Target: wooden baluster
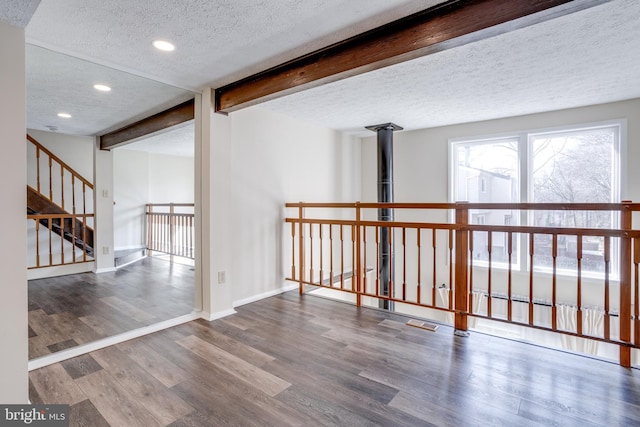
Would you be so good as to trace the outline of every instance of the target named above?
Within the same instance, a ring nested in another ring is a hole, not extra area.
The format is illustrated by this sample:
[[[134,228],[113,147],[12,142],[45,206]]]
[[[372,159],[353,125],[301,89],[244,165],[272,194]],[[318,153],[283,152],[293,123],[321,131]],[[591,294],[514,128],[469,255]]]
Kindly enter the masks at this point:
[[[468,272],[469,278],[469,299],[471,306],[469,311],[473,314],[473,258],[474,236],[475,232],[470,230],[469,235],[469,268]]]
[[[37,192],[41,194],[41,183],[40,162],[40,149],[37,145],[36,148],[36,166],[37,170],[36,172],[37,188]]]
[[[65,209],[65,203],[64,184],[64,168],[61,164],[60,167],[60,179],[61,199],[61,206],[64,211]]]
[[[379,256],[376,256],[376,274],[375,293],[376,297],[380,295],[379,290],[380,292],[380,284],[379,275],[380,269]],[[377,226],[376,225],[375,232],[376,254],[379,254],[380,248],[379,234],[380,228],[381,227]]]
[[[582,336],[583,324],[582,301],[582,269],[583,247],[583,243],[582,234],[577,236],[577,255],[577,293],[576,297],[577,305],[577,334]]]
[[[451,261],[454,260],[454,244],[453,229],[449,229],[449,237],[448,241],[449,245],[449,283],[448,304],[447,306],[449,310],[453,310],[454,284],[454,271],[453,269],[454,263]]]
[[[624,342],[631,343],[631,306],[632,302],[631,275],[632,270],[631,245],[631,239],[626,232],[625,236],[620,239],[620,275],[619,316],[620,332],[619,339]],[[632,226],[632,212],[629,208],[630,201],[622,201],[623,207],[620,213],[620,222],[622,230],[631,230]],[[631,367],[631,349],[627,346],[620,346],[620,365],[626,367]]]
[[[40,249],[39,236],[40,222],[37,218],[35,221],[36,232],[35,233],[36,253],[36,267],[40,267],[41,263],[40,262]]]
[[[389,274],[388,295],[389,301],[393,301],[395,297],[395,284],[394,279],[395,269],[395,265],[394,248],[393,250],[394,242],[393,243],[394,232],[393,227],[389,227],[388,237],[389,253]]]
[[[455,218],[457,228],[456,232],[455,251],[455,318],[454,326],[456,334],[466,336],[468,327],[469,298],[468,283],[468,263],[469,231],[463,228],[468,225],[468,209],[464,207],[465,203],[457,203]]]
[[[534,325],[534,303],[533,305],[534,293],[533,275],[534,267],[535,239],[534,233],[530,233],[529,236],[529,286],[528,317],[528,321],[529,325]]]
[[[291,280],[295,281],[296,279],[296,268],[295,253],[296,255],[295,246],[295,224],[293,221],[291,224],[291,258]]]
[[[488,294],[487,299],[487,307],[488,317],[491,318],[492,316],[492,238],[493,232],[488,230],[487,239],[488,262],[487,277],[487,290]]]
[[[604,294],[605,315],[604,319],[604,338],[608,340],[610,337],[610,282],[609,284],[610,277],[610,237],[605,235],[604,240],[604,250],[605,276],[604,287],[605,285]]]
[[[508,305],[508,311],[507,316],[509,321],[512,321],[513,304],[512,297],[512,264],[513,242],[513,234],[510,230],[507,234],[508,258],[508,275],[507,279],[508,291],[508,297],[507,301]]]
[[[330,260],[330,278],[329,287],[333,287],[334,281],[334,266],[333,257],[334,259],[333,250],[333,229],[332,224],[329,224],[329,228]]]
[[[417,240],[417,284],[416,288],[417,294],[417,303],[421,305],[421,236],[422,228],[416,228]]]
[[[354,292],[356,291],[356,285],[358,280],[357,277],[358,269],[356,263],[356,226],[352,225],[351,228],[351,259],[352,257],[351,264],[352,273],[351,284],[351,291]]]
[[[169,225],[169,242],[170,258],[170,262],[173,263],[174,261],[174,253],[176,252],[175,247],[175,213],[174,204],[172,203],[170,204]]]
[[[324,250],[323,245],[323,229],[322,224],[319,224],[319,236],[320,258],[320,267],[319,271],[320,275],[319,280],[319,284],[322,285],[323,283],[323,254]]]
[[[402,293],[402,300],[406,302],[406,229],[404,226],[402,229],[402,236],[403,258],[403,272]]]
[[[76,217],[74,214],[71,219],[71,224],[72,244],[72,259],[73,263],[76,263]]]
[[[437,252],[436,247],[437,233],[435,227],[432,230],[432,253],[433,257],[432,266],[433,270],[432,279],[432,296],[431,305],[436,307],[437,303],[437,271]]]
[[[72,174],[71,177],[72,197],[72,212],[75,216],[76,212],[76,206],[75,187],[75,175]]]
[[[310,263],[309,276],[310,274],[309,281],[314,284],[314,259],[313,242],[314,238],[313,233],[313,224],[309,223],[309,229],[310,251]]]
[[[153,207],[150,203],[146,205],[147,211],[147,216],[146,214],[147,220],[148,229],[147,238],[147,256],[152,256],[153,242],[153,235],[154,231],[153,222]]]
[[[552,304],[551,308],[552,312],[552,329],[557,331],[557,309],[556,305],[557,289],[557,234],[553,234],[552,237]]]
[[[368,291],[367,288],[368,283],[367,278],[367,230],[366,226],[362,226],[362,245],[361,249],[363,258],[363,263],[361,267],[362,269],[362,293],[367,295]]]
[[[637,237],[633,239],[634,267],[634,344],[639,346],[640,342],[640,271],[639,267],[640,261],[640,238]]]
[[[49,232],[49,264],[47,265],[51,266],[53,263],[53,256],[52,251],[53,253],[52,240],[52,235],[53,231],[52,230],[53,228],[52,217],[48,216],[47,221]]]
[[[52,160],[51,156],[48,156],[49,176],[49,200],[53,202],[54,201],[53,196],[53,189],[52,178],[53,174],[52,173]]]
[[[65,224],[65,218],[64,216],[60,216],[59,220],[60,228],[60,263],[61,265],[65,263],[64,248],[64,244],[65,240],[64,236]]]
[[[344,225],[340,224],[340,260],[341,264],[340,277],[340,288],[344,290],[344,243],[343,226]]]
[[[87,260],[87,217],[86,213],[84,213],[82,218],[83,218],[82,232],[83,250],[83,261],[86,262]],[[94,259],[95,257],[95,242],[96,241],[92,242],[93,246],[94,254]]]

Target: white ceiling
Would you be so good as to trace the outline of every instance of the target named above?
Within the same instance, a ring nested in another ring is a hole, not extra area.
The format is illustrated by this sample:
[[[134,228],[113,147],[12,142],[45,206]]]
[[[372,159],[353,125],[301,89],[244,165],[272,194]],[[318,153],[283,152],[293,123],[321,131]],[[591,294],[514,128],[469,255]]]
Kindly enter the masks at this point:
[[[266,103],[264,107],[335,129],[367,135],[362,126],[393,122],[408,130],[493,119],[616,101],[640,97],[640,0],[617,0],[609,3],[536,25],[442,52],[288,96]]]
[[[640,0],[614,0],[608,3],[537,25],[271,101],[261,106],[335,129],[359,132],[367,125],[390,121],[411,129],[490,119],[640,97]],[[140,1],[122,0],[42,0],[26,29],[27,42],[136,75],[188,89],[219,86],[430,6],[441,1],[383,0],[185,0],[178,2],[171,0]],[[73,95],[64,102],[71,106],[85,96],[83,90],[64,89],[83,79],[94,80],[90,67],[47,67],[48,59],[34,70],[29,62],[29,82],[44,81],[47,86],[31,85],[28,107],[29,124],[51,112],[52,105],[43,105],[40,112],[35,108],[59,79],[61,92]],[[94,106],[80,104],[83,110],[96,109],[96,116],[114,119],[111,124],[86,121],[86,128],[68,131],[95,134],[122,123],[121,115],[140,115],[140,109],[129,112],[127,102],[120,102],[115,108],[99,102]],[[168,54],[156,51],[150,46],[154,38],[164,38],[176,43],[176,51]],[[165,86],[159,86],[157,96],[174,90]],[[124,93],[134,98],[133,85]],[[188,96],[184,91],[173,95]],[[142,99],[155,96],[148,93]]]

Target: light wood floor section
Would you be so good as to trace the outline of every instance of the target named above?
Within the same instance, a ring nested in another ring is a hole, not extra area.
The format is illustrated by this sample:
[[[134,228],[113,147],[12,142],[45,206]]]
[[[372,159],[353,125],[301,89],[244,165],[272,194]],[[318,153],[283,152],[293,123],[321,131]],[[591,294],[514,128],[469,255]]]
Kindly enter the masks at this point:
[[[170,319],[189,313],[193,310],[194,302],[195,275],[192,267],[176,264],[157,258],[145,258],[109,273],[84,273],[29,281],[28,289],[29,309],[29,355],[31,359]]]
[[[455,337],[449,327],[441,326],[436,333],[406,326],[406,317],[291,292],[237,308],[238,314],[212,322],[195,321],[31,372],[30,377],[31,400],[35,403],[71,403],[71,425],[92,426],[318,426],[323,425],[346,426],[382,425],[387,426],[640,426],[640,371],[625,369],[610,363],[476,333],[467,338]]]

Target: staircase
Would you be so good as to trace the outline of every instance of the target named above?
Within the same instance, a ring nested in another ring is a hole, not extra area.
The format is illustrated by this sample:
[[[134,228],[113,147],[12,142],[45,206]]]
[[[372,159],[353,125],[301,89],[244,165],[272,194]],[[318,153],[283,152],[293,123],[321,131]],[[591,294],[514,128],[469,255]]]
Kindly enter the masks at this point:
[[[93,210],[93,184],[83,177],[28,134],[26,139],[30,144],[28,151],[30,170],[30,181],[27,187],[27,217],[29,230],[36,235],[29,237],[35,253],[30,255],[33,261],[28,268],[37,268],[93,261],[94,249]]]

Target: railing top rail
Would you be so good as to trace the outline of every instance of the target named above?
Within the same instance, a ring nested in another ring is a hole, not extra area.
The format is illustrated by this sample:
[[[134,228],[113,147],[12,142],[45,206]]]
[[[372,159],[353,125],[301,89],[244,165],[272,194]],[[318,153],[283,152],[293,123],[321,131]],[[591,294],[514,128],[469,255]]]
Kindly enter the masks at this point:
[[[640,203],[623,202],[621,203],[573,203],[569,204],[563,203],[470,203],[466,202],[446,203],[393,203],[357,202],[321,203],[291,202],[284,205],[288,208],[358,208],[371,209],[384,208],[407,209],[434,209],[447,210],[464,209],[529,210],[560,211],[640,211]]]
[[[611,237],[625,237],[640,238],[640,230],[598,229],[600,228],[564,228],[532,226],[500,225],[481,225],[469,224],[465,225],[443,222],[439,223],[427,222],[380,221],[370,220],[351,220],[307,218],[287,217],[284,222],[291,223],[354,226],[379,227],[426,229],[463,230],[487,232],[509,232],[523,234],[550,234],[580,236]]]
[[[148,203],[144,206],[151,207],[172,207],[170,206],[179,207],[193,207],[196,205],[193,203]]]
[[[60,164],[63,168],[67,170],[79,180],[85,184],[91,189],[94,189],[93,184],[72,168],[62,160],[45,147],[31,136],[27,134],[26,136],[29,141],[35,145],[42,151],[46,153],[50,158]]]
[[[64,219],[85,218],[83,217],[89,218],[93,218],[95,214],[27,214],[27,219],[34,219],[38,220],[43,219]]]

